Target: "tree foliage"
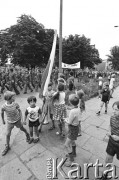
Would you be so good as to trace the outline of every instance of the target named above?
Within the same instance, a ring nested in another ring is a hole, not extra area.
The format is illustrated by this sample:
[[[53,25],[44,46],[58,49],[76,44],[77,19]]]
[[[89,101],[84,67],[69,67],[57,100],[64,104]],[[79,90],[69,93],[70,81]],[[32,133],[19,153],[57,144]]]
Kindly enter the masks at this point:
[[[52,29],[46,30],[43,25],[38,23],[33,17],[25,15],[22,15],[18,20],[16,25],[14,25],[9,28],[0,31],[0,38],[1,58],[3,62],[4,62],[9,55],[12,55],[12,62],[15,64],[19,64],[23,66],[31,65],[33,66],[37,65],[41,65],[45,63],[47,63],[48,59],[51,49],[53,38],[54,31]]]
[[[112,47],[110,51],[110,55],[106,55],[108,56],[108,59],[107,60],[111,62],[112,62],[112,66],[115,70],[119,70],[119,46],[116,46]]]
[[[68,35],[70,36],[66,39],[63,39],[63,62],[68,63],[66,64],[71,64],[76,63],[80,61],[81,63],[81,68],[88,67],[92,68],[96,64],[100,63],[101,61],[100,57],[99,59],[99,54],[97,49],[93,46],[90,45],[90,39],[86,38],[83,34],[83,36],[75,35],[76,36],[70,35]]]
[[[16,64],[23,66],[28,66],[29,68],[29,65],[33,67],[37,65],[38,66],[42,66],[47,64],[50,54],[52,46],[53,41],[54,31],[53,29],[45,29],[44,25],[43,24],[39,24],[32,16],[22,15],[18,18],[17,23],[9,28],[0,31],[0,56],[1,60],[5,63],[7,58],[10,56],[12,57],[12,63]],[[63,62],[69,64],[71,64],[76,63],[80,61],[81,63],[81,68],[88,67],[94,67],[94,65],[99,63],[101,62],[98,51],[96,48],[90,45],[90,39],[86,38],[83,34],[83,36],[75,35],[69,35],[69,37],[67,38],[63,38],[63,44],[62,42],[63,47],[62,52],[63,50]],[[56,53],[56,60],[58,63],[59,55],[59,38],[57,38]]]

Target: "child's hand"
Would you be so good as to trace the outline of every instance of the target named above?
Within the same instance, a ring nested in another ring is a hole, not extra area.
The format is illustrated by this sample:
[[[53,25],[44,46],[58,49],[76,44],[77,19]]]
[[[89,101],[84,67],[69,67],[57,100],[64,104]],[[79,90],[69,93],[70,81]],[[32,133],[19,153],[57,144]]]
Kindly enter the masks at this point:
[[[110,136],[116,141],[119,141],[119,136],[113,135]]]
[[[5,125],[5,121],[3,119],[3,125]]]
[[[106,135],[109,137],[111,135],[110,131],[109,133],[108,131]]]
[[[26,121],[24,121],[23,124],[26,125]]]

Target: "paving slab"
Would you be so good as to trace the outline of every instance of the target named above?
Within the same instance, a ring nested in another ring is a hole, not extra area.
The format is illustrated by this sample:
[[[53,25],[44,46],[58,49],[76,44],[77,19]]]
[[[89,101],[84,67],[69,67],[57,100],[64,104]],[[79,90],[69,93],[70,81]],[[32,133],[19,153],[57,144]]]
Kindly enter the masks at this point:
[[[89,135],[94,137],[100,140],[103,140],[107,132],[108,131],[98,128],[97,128],[94,126],[89,126],[84,132]]]
[[[85,144],[83,147],[83,149],[84,149],[90,152],[94,155],[96,155],[101,158],[105,159],[106,155],[106,152],[105,152],[107,145],[108,144],[104,142],[93,137],[91,137]]]
[[[88,138],[92,137],[87,134],[82,132],[82,135],[77,138],[76,144],[79,144],[77,145],[81,147],[90,139]]]
[[[27,163],[28,168],[29,168],[36,177],[37,178],[40,180],[46,180],[47,178],[46,179],[47,171],[47,160],[50,158],[54,158],[55,160],[56,156],[54,154],[47,150],[48,151],[45,151],[38,156]]]
[[[30,148],[21,155],[20,157],[24,163],[28,163],[30,161],[35,158],[37,158],[37,156],[39,156],[42,152],[46,150],[42,145],[38,143],[39,144],[37,144]]]
[[[28,180],[32,175],[24,165],[20,162],[18,158],[14,159],[13,161],[11,161],[0,169],[0,179],[3,180]]]
[[[96,126],[101,126],[101,125],[104,121],[105,120],[99,119],[99,117],[95,115],[94,117],[93,115],[89,117],[85,120],[85,123]]]

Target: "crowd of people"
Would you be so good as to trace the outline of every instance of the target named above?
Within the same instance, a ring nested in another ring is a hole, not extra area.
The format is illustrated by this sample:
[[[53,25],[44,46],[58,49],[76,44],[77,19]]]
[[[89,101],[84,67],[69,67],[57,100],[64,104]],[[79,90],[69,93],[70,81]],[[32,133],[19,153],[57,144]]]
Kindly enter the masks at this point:
[[[30,144],[33,142],[36,143],[39,141],[39,134],[41,130],[41,125],[49,123],[49,118],[51,121],[51,126],[48,130],[54,130],[57,125],[58,131],[55,133],[63,138],[66,137],[66,141],[64,145],[66,156],[68,159],[67,166],[70,166],[76,156],[76,141],[79,135],[81,137],[81,123],[83,114],[86,108],[85,105],[85,94],[82,89],[78,90],[75,85],[75,79],[76,77],[79,81],[79,77],[87,73],[90,78],[97,78],[99,82],[98,88],[99,90],[99,97],[101,101],[101,104],[97,115],[100,115],[102,107],[105,103],[105,113],[107,113],[107,107],[109,102],[112,97],[114,91],[115,73],[90,72],[80,72],[84,74],[79,74],[79,72],[75,73],[71,70],[69,74],[68,70],[58,76],[58,70],[56,67],[53,71],[51,77],[51,81],[48,86],[48,90],[43,98],[43,106],[41,110],[36,104],[37,100],[35,96],[28,97],[27,101],[29,105],[26,109],[24,116],[23,117],[19,104],[15,100],[15,95],[20,93],[18,88],[23,89],[24,87],[24,93],[27,93],[27,89],[28,87],[32,93],[34,87],[37,92],[41,86],[42,72],[38,69],[31,70],[23,69],[25,70],[19,69],[15,70],[11,67],[8,72],[2,72],[0,78],[1,76],[1,93],[4,93],[4,98],[6,102],[3,105],[1,109],[1,115],[3,124],[5,124],[4,112],[7,116],[6,147],[2,153],[3,156],[6,155],[10,148],[10,140],[11,132],[14,127],[15,126],[25,133],[26,137],[26,141]],[[107,152],[106,163],[111,163],[116,153],[118,160],[119,158],[119,102],[115,102],[113,105],[114,114],[111,116],[110,123],[109,140],[106,152]],[[24,128],[27,118],[28,120],[29,132]],[[102,178],[104,180],[107,178],[107,174],[104,174]],[[68,132],[66,133],[65,125],[68,124]],[[106,82],[102,79],[106,76],[108,77]],[[3,92],[6,87],[7,91]],[[54,91],[54,85],[56,86]],[[41,118],[46,117],[48,118]],[[45,116],[42,115],[45,114]]]

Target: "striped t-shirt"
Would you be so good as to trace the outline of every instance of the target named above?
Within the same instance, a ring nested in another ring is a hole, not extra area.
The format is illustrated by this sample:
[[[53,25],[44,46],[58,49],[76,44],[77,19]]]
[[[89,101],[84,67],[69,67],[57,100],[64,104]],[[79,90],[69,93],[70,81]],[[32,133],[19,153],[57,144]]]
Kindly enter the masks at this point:
[[[5,111],[7,116],[7,121],[10,123],[14,123],[21,119],[20,113],[19,110],[20,108],[18,104],[14,102],[11,104],[9,104],[5,103],[2,107],[1,111]]]
[[[111,133],[111,135],[115,135],[119,136],[119,117],[118,117],[114,115],[112,115],[110,119]]]

